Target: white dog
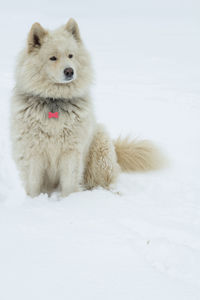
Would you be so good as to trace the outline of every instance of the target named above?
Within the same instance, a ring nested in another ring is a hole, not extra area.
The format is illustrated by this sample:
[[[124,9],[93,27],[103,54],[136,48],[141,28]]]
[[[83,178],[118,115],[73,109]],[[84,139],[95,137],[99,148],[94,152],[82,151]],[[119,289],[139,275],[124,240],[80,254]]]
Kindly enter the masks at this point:
[[[92,70],[89,55],[81,39],[78,24],[71,18],[66,25],[52,32],[45,29],[38,23],[34,24],[29,33],[26,47],[20,54],[16,71],[16,83],[11,108],[11,133],[14,158],[21,175],[27,194],[33,197],[43,192],[50,194],[55,188],[60,187],[62,197],[85,188],[90,189],[99,185],[105,188],[109,188],[110,184],[114,182],[120,171],[128,171],[153,169],[158,167],[160,160],[159,154],[151,143],[147,141],[131,141],[119,139],[113,142],[103,127],[96,123],[89,91],[92,79]]]

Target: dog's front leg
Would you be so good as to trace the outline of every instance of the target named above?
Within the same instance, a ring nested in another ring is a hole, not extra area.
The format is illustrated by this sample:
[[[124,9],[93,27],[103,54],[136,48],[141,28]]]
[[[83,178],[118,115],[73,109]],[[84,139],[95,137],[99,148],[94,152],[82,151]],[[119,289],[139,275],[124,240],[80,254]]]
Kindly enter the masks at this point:
[[[62,154],[59,165],[60,176],[61,196],[64,197],[68,196],[71,193],[81,191],[81,184],[83,172],[83,168],[82,166],[83,164],[81,160],[81,154],[75,151],[70,152]]]
[[[41,192],[41,188],[43,184],[45,168],[44,170],[44,161],[41,156],[35,156],[30,159],[29,164],[28,172],[26,180],[26,190],[27,194],[31,196],[31,197],[35,197],[39,195]]]

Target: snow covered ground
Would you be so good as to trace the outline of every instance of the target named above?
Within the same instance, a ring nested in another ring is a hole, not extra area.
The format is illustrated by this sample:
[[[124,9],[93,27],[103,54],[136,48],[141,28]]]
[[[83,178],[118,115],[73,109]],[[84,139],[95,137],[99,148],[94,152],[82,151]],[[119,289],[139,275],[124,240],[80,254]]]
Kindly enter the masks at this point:
[[[136,1],[60,1],[1,1],[0,22],[0,34],[1,38],[0,57],[1,122],[0,131],[0,300],[7,300],[141,300],[200,300],[200,117],[200,6],[198,1],[164,1],[148,0]],[[113,193],[101,189],[74,194],[61,201],[56,193],[49,199],[45,194],[33,199],[26,196],[23,190],[10,154],[9,127],[9,113],[10,97],[14,83],[13,72],[16,55],[23,45],[32,22],[38,21],[46,27],[53,28],[66,22],[72,15],[79,23],[84,40],[92,54],[96,75],[93,93],[97,117],[99,121],[105,124],[113,137],[130,133],[134,136],[152,139],[163,149],[170,162],[170,166],[165,170],[141,174],[121,174]]]

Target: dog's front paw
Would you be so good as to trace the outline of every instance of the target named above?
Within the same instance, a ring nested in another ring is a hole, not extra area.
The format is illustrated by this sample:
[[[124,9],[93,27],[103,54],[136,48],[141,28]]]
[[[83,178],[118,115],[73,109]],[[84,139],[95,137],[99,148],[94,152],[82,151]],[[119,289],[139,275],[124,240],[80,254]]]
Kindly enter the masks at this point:
[[[64,189],[61,190],[61,197],[64,198],[68,196],[72,193],[80,192],[84,189],[79,185],[78,186],[70,188]]]
[[[26,190],[27,195],[31,197],[32,198],[34,198],[40,195],[40,191],[28,190],[29,191]]]

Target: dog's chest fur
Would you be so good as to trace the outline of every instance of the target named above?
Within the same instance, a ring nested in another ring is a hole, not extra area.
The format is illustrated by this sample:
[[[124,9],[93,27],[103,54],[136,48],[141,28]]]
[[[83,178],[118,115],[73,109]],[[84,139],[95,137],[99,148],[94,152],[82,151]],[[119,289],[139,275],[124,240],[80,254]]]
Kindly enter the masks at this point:
[[[89,99],[80,98],[68,99],[62,99],[44,98],[27,95],[18,95],[14,108],[15,108],[12,114],[13,119],[12,121],[14,130],[19,143],[32,151],[36,148],[38,149],[38,144],[42,152],[46,151],[50,152],[56,149],[59,151],[63,151],[63,149],[74,151],[76,148],[80,150],[88,143],[88,140],[92,134],[93,126],[93,115]],[[48,118],[49,111],[53,113],[58,112],[58,118]]]

